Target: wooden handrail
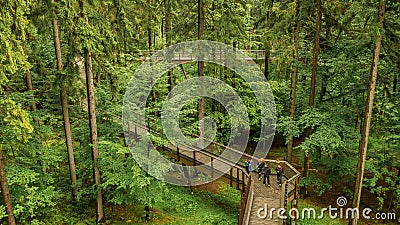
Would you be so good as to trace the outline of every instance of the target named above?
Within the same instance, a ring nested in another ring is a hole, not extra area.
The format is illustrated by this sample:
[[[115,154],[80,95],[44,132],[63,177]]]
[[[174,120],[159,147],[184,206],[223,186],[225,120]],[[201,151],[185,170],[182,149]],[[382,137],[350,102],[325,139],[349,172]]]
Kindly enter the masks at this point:
[[[137,59],[146,60],[150,58],[155,56],[153,55],[159,52],[162,53],[162,50],[136,50],[131,52],[128,54],[134,55],[138,55]],[[183,51],[175,51],[174,54],[175,61],[177,60],[179,61],[186,60],[192,61],[197,59],[198,58],[194,57],[194,52],[189,50],[185,50]],[[238,51],[233,51],[236,52],[240,52],[249,57],[248,59],[264,59],[265,51],[266,50],[240,50]],[[219,59],[223,58],[223,53],[227,51],[224,50],[216,49],[212,51],[213,59],[219,58]],[[246,57],[242,59],[247,59]]]
[[[214,172],[213,164],[214,160],[218,160],[223,163],[231,167],[229,175],[230,183],[232,187],[232,182],[235,178],[237,183],[237,188],[240,189],[240,182],[242,182],[242,197],[239,209],[238,220],[238,224],[246,224],[246,218],[248,219],[249,215],[244,215],[250,212],[251,203],[248,204],[249,198],[253,194],[251,193],[252,187],[252,183],[251,176],[245,170],[243,166],[224,158],[205,149],[200,148],[196,146],[189,145],[185,145],[185,148],[189,150],[193,150],[193,155],[192,160],[194,161],[194,165],[196,165],[196,158],[195,154],[201,154],[210,158],[212,163],[210,168],[212,176]],[[283,183],[281,193],[281,206],[284,208],[292,195],[296,198],[296,194],[297,178],[299,178],[301,174],[290,164],[287,161],[281,160],[264,159],[270,163],[282,163],[286,168],[290,169],[289,176]],[[202,137],[196,134],[191,134],[192,138],[193,137],[201,138],[216,146],[222,147],[236,153],[241,155],[243,157],[253,160],[259,160],[251,155],[250,155],[232,148]],[[157,121],[153,118],[147,118],[147,126],[143,124],[135,122],[135,134],[137,131],[136,126],[154,134],[159,134],[161,133],[150,125],[150,121]],[[289,183],[294,182],[292,181],[296,181],[293,188],[289,190]],[[178,156],[178,158],[180,154],[180,150],[178,146],[175,145]],[[236,169],[236,179],[234,176],[232,168]],[[175,150],[167,146],[166,148],[173,151]],[[183,154],[182,153],[182,157],[190,157]],[[240,177],[239,172],[240,170],[242,174],[242,177]]]
[[[250,175],[247,173],[242,165],[238,165],[235,163],[230,161],[230,160],[222,158],[215,154],[205,149],[201,149],[195,146],[184,145],[188,148],[190,148],[196,151],[200,151],[205,155],[216,160],[220,160],[221,162],[225,163],[230,166],[242,171],[246,174],[246,177]],[[217,146],[222,147],[231,151],[235,153],[240,154],[244,157],[248,159],[254,160],[258,160],[258,158],[243,152],[241,152],[233,148],[226,146],[223,145],[219,143],[209,139],[198,136],[200,135],[194,134],[190,134],[190,136],[198,138],[202,138],[202,139],[211,143]],[[301,176],[301,173],[296,170],[293,166],[286,161],[284,160],[279,160],[265,159],[266,162],[273,163],[281,163],[288,167],[294,175],[287,178],[286,182],[288,182],[288,183],[293,181],[297,178]],[[160,134],[157,130],[151,127],[149,121],[155,122],[155,118],[147,118],[149,126],[144,125],[139,123],[136,123],[136,124],[149,131],[156,134]]]
[[[212,159],[217,160],[227,165],[231,166],[231,168],[235,168],[238,172],[240,170],[245,176],[246,178],[250,176],[249,175],[243,167],[234,163],[230,162],[230,161],[220,157],[217,155],[208,151],[198,148],[195,146],[189,146],[185,145],[186,148],[190,148],[194,151],[192,152],[197,152],[211,158]],[[135,125],[153,133],[158,134],[160,133],[155,129],[154,129],[149,126],[148,127],[140,123],[136,123],[135,121]],[[242,182],[246,183],[246,180],[242,178],[243,179]],[[175,147],[178,149],[178,146]]]

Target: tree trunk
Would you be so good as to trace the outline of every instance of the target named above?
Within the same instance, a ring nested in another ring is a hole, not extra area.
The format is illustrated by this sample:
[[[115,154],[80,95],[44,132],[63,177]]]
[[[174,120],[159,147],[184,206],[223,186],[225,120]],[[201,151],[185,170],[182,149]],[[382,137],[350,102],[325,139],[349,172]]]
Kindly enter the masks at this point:
[[[152,36],[152,17],[151,13],[149,13],[148,18],[147,30],[148,44],[148,49],[150,52],[150,56],[151,56],[153,48],[155,45],[153,47]],[[154,88],[152,88],[151,95],[152,93],[152,101],[155,105],[156,97],[156,92]],[[149,9],[150,7],[151,0],[147,0],[147,4],[149,5]],[[153,87],[154,83],[153,79],[151,79],[151,86]],[[154,112],[155,117],[157,114],[157,112]]]
[[[152,28],[151,30],[152,23],[151,25],[152,17],[150,13],[149,12],[148,19],[147,31],[148,41],[148,48],[151,52],[152,48]],[[150,5],[150,0],[147,0],[147,4]]]
[[[314,42],[313,61],[312,70],[311,85],[309,103],[310,108],[313,109],[314,107],[315,94],[316,76],[318,65],[318,58],[320,42],[320,31],[322,11],[322,5],[321,0],[317,0],[317,15],[316,20],[315,37]]]
[[[375,90],[378,71],[379,58],[382,39],[382,33],[380,32],[375,43],[374,48],[370,73],[368,91],[365,109],[364,114],[364,121],[362,129],[361,138],[359,149],[358,161],[356,179],[354,197],[352,207],[359,209],[362,189],[363,180],[365,163],[368,144],[368,140],[370,129],[370,125],[371,121]],[[385,10],[385,0],[381,0],[379,5],[378,16],[379,21],[379,25],[382,30],[383,27],[384,16]],[[355,218],[350,220],[352,225],[357,225],[359,219]]]
[[[68,101],[67,92],[65,86],[61,83],[60,98],[61,98],[62,110],[64,126],[65,137],[68,155],[68,159],[70,172],[70,176],[72,189],[72,193],[73,201],[75,202],[77,198],[77,185],[76,187],[77,180],[76,176],[75,167],[74,154],[72,144],[72,136],[70,123],[69,116]],[[60,44],[59,31],[58,22],[56,18],[56,14],[53,10],[54,17],[53,21],[54,41],[56,57],[57,69],[60,74],[60,76],[63,69],[62,60],[61,48]]]
[[[232,76],[232,86],[235,90],[236,85],[236,81],[235,77],[236,79],[235,65],[233,65]],[[234,55],[236,55],[236,41],[232,41],[234,42],[232,43]]]
[[[96,87],[100,86],[101,84],[101,78],[99,70],[96,74],[95,78],[96,80]]]
[[[77,179],[75,170],[75,166],[74,153],[72,145],[72,134],[70,124],[69,115],[68,104],[67,93],[65,88],[62,88],[60,92],[61,95],[62,111],[64,123],[65,141],[66,141],[68,156],[68,160],[70,172],[70,176],[72,189],[73,201],[77,201]]]
[[[202,37],[204,32],[204,7],[203,0],[198,0],[198,39],[199,41]],[[204,97],[200,95],[198,103],[198,121],[202,120],[204,117]],[[198,78],[199,76],[201,80],[202,79],[204,75],[204,61],[200,61],[202,60],[201,58],[198,62]],[[203,95],[204,91],[203,81],[201,81],[201,95],[202,93]],[[204,130],[204,126],[200,125],[200,134],[202,134]],[[200,57],[202,57],[201,54]]]
[[[398,77],[397,73],[394,73],[393,86],[393,93],[396,93],[397,89]]]
[[[33,89],[32,78],[30,70],[27,70],[25,74],[25,83],[28,90],[28,91],[32,91]],[[40,160],[39,160],[44,153],[43,152],[37,152],[36,155],[38,158],[37,163],[42,166],[42,171],[45,172],[46,172],[46,168]],[[36,129],[35,130],[39,140],[42,138],[38,129],[39,125],[39,122],[37,118],[33,118],[34,123],[36,127]],[[32,106],[28,108],[33,112],[37,110],[36,102],[34,101],[32,101]],[[28,55],[26,47],[26,43],[23,43],[22,45],[23,51],[26,57],[28,62]]]
[[[28,91],[32,91],[33,89],[32,79],[31,72],[28,70],[25,74],[25,83],[28,90]],[[32,105],[30,108],[33,113],[34,110],[35,112],[37,108],[35,100],[34,102],[33,100]],[[22,47],[25,55],[28,56],[26,47],[26,43],[23,43]],[[39,125],[39,123],[37,119],[35,118],[33,119],[36,126],[37,128]],[[40,139],[40,134],[39,137]]]
[[[265,77],[267,80],[268,82],[269,78],[269,66],[270,50],[271,52],[270,47],[270,46],[267,42],[266,47],[265,53],[264,64],[264,71]]]
[[[300,0],[296,0],[296,10],[295,19],[294,40],[294,45],[293,60],[292,65],[291,82],[290,103],[289,115],[294,122],[295,113],[295,109],[296,89],[297,75],[298,69],[296,64],[298,60],[299,38],[299,26],[300,28],[299,20],[300,4]],[[289,140],[287,146],[287,151],[286,160],[290,163],[292,163],[292,156],[293,140],[293,136],[289,134]],[[293,128],[291,128],[292,132]]]
[[[90,51],[86,47],[84,50],[85,65],[86,83],[87,94],[88,108],[89,124],[90,130],[90,139],[92,151],[93,171],[93,175],[96,191],[97,189],[96,210],[96,218],[97,222],[101,222],[104,218],[104,212],[103,207],[102,194],[99,185],[101,184],[101,180],[100,171],[98,165],[99,156],[98,145],[97,127],[96,116],[95,98],[93,77],[92,64],[92,56]],[[83,14],[84,1],[79,1],[82,8],[82,16],[85,20],[88,25],[90,23],[87,16]]]
[[[153,46],[156,47],[157,46],[156,43],[156,32],[153,32]]]
[[[329,72],[327,68],[326,71],[326,73],[322,73],[321,86],[321,91],[319,97],[319,99],[321,103],[324,102],[324,98],[327,92],[328,80],[328,76]],[[330,40],[331,36],[331,21],[327,19],[326,23],[325,40]],[[329,45],[326,41],[321,47],[321,48],[323,51],[328,50],[330,49]]]
[[[0,172],[1,186],[2,200],[4,205],[5,205],[7,216],[8,225],[16,225],[15,217],[14,217],[10,195],[7,182],[5,169],[3,161],[2,150],[2,146],[0,143]]]
[[[172,36],[171,32],[172,24],[172,17],[171,0],[165,0],[166,8],[165,28],[166,46],[170,46],[172,43]],[[172,69],[168,71],[168,89],[170,93],[173,88],[173,73]]]
[[[269,76],[269,61],[272,45],[270,40],[266,40],[265,44],[266,50],[265,48],[264,66],[264,71],[265,77],[267,80],[268,81],[270,77]],[[270,3],[269,7],[268,5],[268,11],[266,17],[266,25],[269,30],[270,28],[270,20],[272,8],[273,8],[274,0],[272,0]],[[250,36],[251,38],[251,35]]]
[[[317,73],[318,65],[318,58],[320,42],[320,31],[322,12],[322,0],[317,0],[317,7],[316,24],[315,33],[314,46],[313,57],[312,72],[311,81],[310,92],[309,105],[311,110],[314,108],[315,102],[314,103],[315,97],[316,73]],[[309,173],[309,165],[310,151],[309,151],[304,154],[303,169],[303,178],[304,178],[308,177]],[[304,185],[300,191],[303,198],[307,195],[307,189]],[[307,130],[307,136],[311,136],[312,130],[310,126]]]
[[[104,214],[103,210],[102,195],[99,185],[101,184],[100,175],[100,171],[97,162],[99,157],[98,144],[97,128],[96,115],[95,101],[94,94],[94,87],[92,69],[92,61],[91,52],[86,49],[84,53],[85,58],[85,62],[86,82],[87,89],[88,109],[89,115],[90,137],[90,141],[92,145],[93,174],[96,187],[97,191],[97,206],[96,210],[97,214],[97,222],[100,222],[103,218]]]
[[[25,75],[25,80],[27,89],[30,91],[34,90],[33,89],[32,81],[32,77],[30,71],[27,71]],[[36,106],[36,102],[32,101],[34,102],[32,102],[31,111],[36,111],[37,107]],[[34,122],[37,127],[39,125],[37,119],[34,119]]]

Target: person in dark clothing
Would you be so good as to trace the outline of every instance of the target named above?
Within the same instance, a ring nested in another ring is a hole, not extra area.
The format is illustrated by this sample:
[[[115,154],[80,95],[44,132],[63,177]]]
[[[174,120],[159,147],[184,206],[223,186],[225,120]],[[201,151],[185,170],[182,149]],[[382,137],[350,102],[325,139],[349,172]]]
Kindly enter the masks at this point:
[[[281,186],[282,182],[282,177],[284,173],[284,171],[283,167],[279,164],[278,165],[276,168],[277,179],[280,186]]]
[[[251,161],[249,158],[245,163],[245,164],[246,171],[249,175],[251,171]]]
[[[258,162],[258,166],[257,169],[258,167],[257,173],[258,171],[258,179],[260,182],[262,174],[263,173],[263,169],[265,166],[265,160],[262,158],[260,158]]]
[[[270,186],[270,178],[271,170],[268,164],[267,163],[263,169],[264,176],[263,183],[264,187],[266,184],[266,179],[268,182],[268,186]]]

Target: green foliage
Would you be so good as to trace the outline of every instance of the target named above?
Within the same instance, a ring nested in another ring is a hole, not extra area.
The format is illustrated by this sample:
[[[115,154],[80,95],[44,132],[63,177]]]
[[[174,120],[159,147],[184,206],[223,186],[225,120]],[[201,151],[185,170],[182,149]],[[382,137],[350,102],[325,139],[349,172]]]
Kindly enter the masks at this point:
[[[21,141],[25,142],[29,139],[29,135],[33,132],[33,128],[29,121],[28,115],[26,111],[22,109],[21,105],[7,98],[0,98],[0,118],[2,122],[5,129],[0,130],[1,137],[0,141],[4,142]]]
[[[186,217],[187,219],[178,220],[173,223],[176,224],[237,224],[237,209],[240,202],[240,192],[226,185],[222,186],[217,194],[205,191],[195,191],[192,196],[187,188],[171,186],[167,185],[160,194],[163,195],[163,199],[161,209],[172,215],[177,215]]]
[[[170,34],[173,43],[197,39],[197,9],[195,1],[154,1],[140,0],[98,1],[58,0],[54,2],[23,1],[9,0],[1,6],[0,39],[0,144],[4,154],[8,182],[17,223],[32,224],[88,224],[94,221],[94,210],[91,206],[97,196],[92,181],[92,173],[83,58],[84,49],[91,50],[96,88],[96,109],[100,155],[101,186],[107,205],[138,205],[137,210],[141,216],[145,206],[175,215],[177,224],[235,224],[240,194],[225,186],[216,194],[195,191],[195,196],[189,195],[187,189],[166,185],[148,176],[131,157],[132,152],[125,147],[120,115],[126,87],[139,63],[139,55],[148,54],[138,51],[149,49],[161,49],[166,45],[165,18],[171,9],[173,27]],[[314,187],[319,195],[330,189],[333,182],[339,181],[352,184],[355,171],[360,129],[362,123],[371,58],[371,50],[378,33],[377,2],[364,1],[323,1],[323,16],[316,90],[316,103],[313,110],[309,110],[309,87],[313,50],[316,8],[313,2],[300,1],[300,34],[299,60],[293,61],[293,32],[296,1],[226,0],[204,0],[205,32],[202,38],[236,45],[240,49],[270,50],[268,82],[275,97],[278,141],[295,137],[295,156],[309,154],[314,174],[300,181],[301,185]],[[399,176],[395,174],[399,167],[400,132],[399,69],[400,3],[388,0],[386,13],[375,100],[366,166],[365,187],[376,196],[379,209],[400,209]],[[205,74],[223,81],[232,86],[242,99],[249,114],[251,141],[258,141],[259,131],[262,124],[259,107],[253,92],[244,80],[222,66],[205,63]],[[63,122],[59,97],[60,87],[67,88],[79,192],[76,204],[72,204]],[[166,73],[147,91],[155,93],[156,99],[131,89],[132,97],[146,100],[146,116],[158,130],[163,131],[159,113],[168,93],[168,77]],[[216,141],[227,144],[231,133],[231,119],[222,105],[211,99],[205,99],[205,115],[216,122]],[[179,126],[186,136],[198,132],[197,109],[198,98],[192,98],[179,113]],[[298,70],[296,108],[295,118],[288,118],[291,68],[294,64]],[[58,20],[64,71],[56,71],[52,23],[54,18]],[[183,65],[188,78],[197,77],[197,64],[191,63]],[[179,69],[173,69],[174,86],[186,81]],[[164,136],[150,136],[156,146],[170,144]],[[32,78],[33,91],[27,91],[25,78],[29,74]],[[139,152],[144,152],[149,144],[145,141],[134,148]],[[134,80],[138,86],[149,86],[142,78]],[[5,221],[4,206],[0,206],[0,222]],[[315,224],[315,222],[300,220],[299,224]],[[262,59],[258,59],[261,68],[265,66]],[[351,196],[349,189],[343,189],[346,195]],[[215,94],[227,91],[221,87]],[[262,97],[270,94],[259,90]],[[307,136],[309,126],[313,134]],[[162,172],[170,168],[157,168]],[[328,224],[337,222],[323,221]]]
[[[8,177],[8,183],[10,187],[11,195],[14,204],[13,206],[15,216],[21,221],[25,221],[29,218],[46,215],[46,211],[56,205],[56,201],[60,196],[54,185],[54,179],[48,174],[42,172],[40,167],[33,168],[32,163],[37,163],[28,157],[17,157],[14,163],[8,164],[6,169]],[[31,169],[26,165],[30,165]]]
[[[101,157],[100,166],[102,170],[103,180],[102,187],[110,193],[107,196],[109,201],[115,204],[133,204],[137,202],[141,202],[147,205],[151,206],[154,200],[150,199],[158,196],[153,194],[147,189],[154,185],[154,179],[146,176],[146,175],[130,156],[130,152],[129,149],[118,144],[102,141],[99,145]]]
[[[1,205],[0,208],[0,219],[6,218],[7,217],[6,210],[5,206],[3,205]]]
[[[312,174],[311,174],[306,178],[302,178],[299,183],[299,186],[311,186],[315,188],[318,195],[319,196],[321,196],[326,190],[331,188],[332,187],[330,183],[327,183],[320,178],[318,177],[316,177]]]

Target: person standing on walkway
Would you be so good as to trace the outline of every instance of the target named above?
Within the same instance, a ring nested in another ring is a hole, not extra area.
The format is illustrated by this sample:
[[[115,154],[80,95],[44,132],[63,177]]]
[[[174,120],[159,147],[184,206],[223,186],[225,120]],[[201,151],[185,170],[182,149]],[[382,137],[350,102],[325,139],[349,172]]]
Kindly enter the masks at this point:
[[[258,179],[260,182],[262,174],[263,173],[263,169],[265,166],[265,160],[262,158],[260,158],[258,162],[258,168],[257,166],[258,171],[257,169],[258,175]]]
[[[251,160],[249,159],[247,161],[246,159],[245,165],[246,171],[249,175],[251,171]]]
[[[276,168],[277,179],[279,184],[280,187],[282,183],[282,177],[284,173],[284,171],[283,167],[279,164],[278,165]]]
[[[268,181],[268,185],[270,188],[270,178],[271,170],[268,164],[265,164],[265,168],[264,166],[263,171],[264,175],[263,182],[264,187],[266,184],[266,180]]]

